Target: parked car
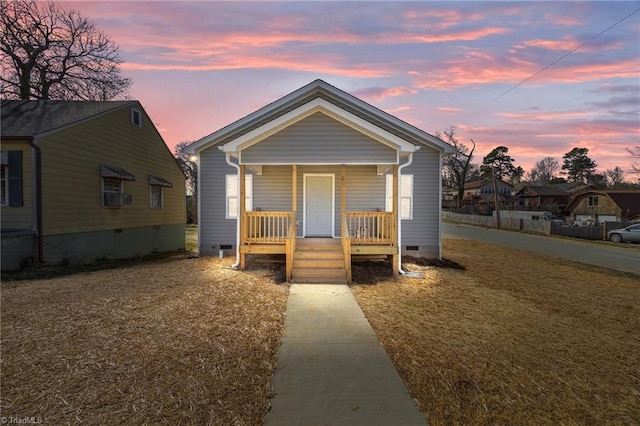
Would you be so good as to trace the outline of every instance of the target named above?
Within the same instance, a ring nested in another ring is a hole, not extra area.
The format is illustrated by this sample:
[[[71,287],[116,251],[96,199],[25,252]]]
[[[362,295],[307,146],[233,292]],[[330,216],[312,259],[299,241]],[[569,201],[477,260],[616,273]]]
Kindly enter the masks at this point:
[[[607,239],[611,241],[616,243],[623,242],[640,242],[640,224],[635,224],[629,226],[625,228],[612,230],[607,233]]]

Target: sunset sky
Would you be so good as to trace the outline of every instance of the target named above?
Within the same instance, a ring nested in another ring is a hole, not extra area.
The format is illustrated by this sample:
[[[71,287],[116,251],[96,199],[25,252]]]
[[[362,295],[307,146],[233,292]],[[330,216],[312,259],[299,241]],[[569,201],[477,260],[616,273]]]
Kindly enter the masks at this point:
[[[140,100],[171,149],[179,142],[198,139],[319,78],[432,134],[455,125],[459,140],[468,145],[471,137],[477,144],[476,164],[495,146],[505,145],[518,164],[528,172],[534,163],[547,155],[559,159],[574,147],[587,147],[600,172],[616,166],[629,167],[632,159],[624,148],[640,144],[640,2],[390,2],[284,2],[144,1],[140,2],[67,2],[60,5],[78,10],[120,46],[125,62],[122,71],[134,81],[130,97]]]

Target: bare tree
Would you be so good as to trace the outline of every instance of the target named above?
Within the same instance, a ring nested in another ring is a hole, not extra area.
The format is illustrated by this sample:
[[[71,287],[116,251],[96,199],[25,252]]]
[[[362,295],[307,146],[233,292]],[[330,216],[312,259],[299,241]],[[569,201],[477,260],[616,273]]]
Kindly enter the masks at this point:
[[[475,142],[471,139],[472,145],[471,149],[458,141],[455,136],[456,127],[452,126],[444,131],[444,136],[446,141],[455,148],[455,153],[443,160],[443,176],[444,180],[447,185],[457,189],[457,197],[458,201],[462,200],[464,193],[464,187],[470,170],[471,162],[475,148]],[[441,137],[439,131],[435,136]]]
[[[631,166],[631,168],[627,171],[630,173],[640,173],[640,149],[640,145],[636,145],[635,148],[627,148],[627,150],[631,155],[634,160],[634,161]],[[635,161],[635,160],[639,160],[639,161]]]
[[[31,0],[2,0],[0,4],[0,21],[1,29],[0,44],[2,72],[0,76],[2,97],[12,99],[106,100],[126,96],[131,83],[130,79],[122,76],[120,72],[121,58],[118,46],[103,33],[97,30],[94,24],[74,10],[65,11],[52,2],[42,3]]]
[[[186,181],[187,203],[187,223],[198,223],[197,211],[198,179],[198,163],[188,155],[183,152],[184,148],[191,144],[193,142],[184,141],[179,143],[175,146],[174,153],[176,159],[187,179]]]
[[[606,180],[607,187],[612,189],[616,189],[623,185],[625,174],[624,170],[620,167],[616,166],[615,168],[611,169],[607,169],[604,173]]]
[[[539,184],[545,186],[549,185],[550,181],[555,178],[555,176],[559,168],[559,164],[557,160],[552,157],[546,157],[541,160],[535,163],[535,164],[529,175],[529,180]]]

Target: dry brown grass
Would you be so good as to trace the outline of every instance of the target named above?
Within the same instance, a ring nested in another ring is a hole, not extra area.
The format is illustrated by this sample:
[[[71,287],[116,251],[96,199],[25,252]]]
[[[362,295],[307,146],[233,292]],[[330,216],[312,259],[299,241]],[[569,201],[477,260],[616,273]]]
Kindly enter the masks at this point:
[[[52,279],[3,283],[1,290],[2,415],[17,417],[34,416],[42,418],[45,424],[62,424],[82,422],[89,424],[209,424],[232,425],[260,424],[267,410],[277,348],[281,335],[288,288],[274,284],[270,270],[255,270],[240,273],[223,268],[232,262],[228,259],[187,259],[180,258]]]
[[[424,273],[424,278],[381,281],[375,286],[357,285],[353,290],[366,315],[431,424],[640,424],[640,280],[636,277],[516,250],[466,240],[444,241],[444,256],[465,266],[466,271],[420,266],[410,268]]]

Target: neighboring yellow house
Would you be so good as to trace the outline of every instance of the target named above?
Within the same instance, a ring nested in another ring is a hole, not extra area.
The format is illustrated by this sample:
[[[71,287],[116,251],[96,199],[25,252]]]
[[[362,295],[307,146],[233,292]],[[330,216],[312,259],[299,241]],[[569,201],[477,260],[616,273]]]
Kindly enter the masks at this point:
[[[90,262],[102,258],[121,258],[184,249],[185,213],[185,177],[167,146],[138,101],[86,102],[82,101],[2,101],[1,105],[0,135],[1,139],[1,191],[0,210],[2,218],[2,270],[16,269],[30,261],[43,262],[49,264]]]

